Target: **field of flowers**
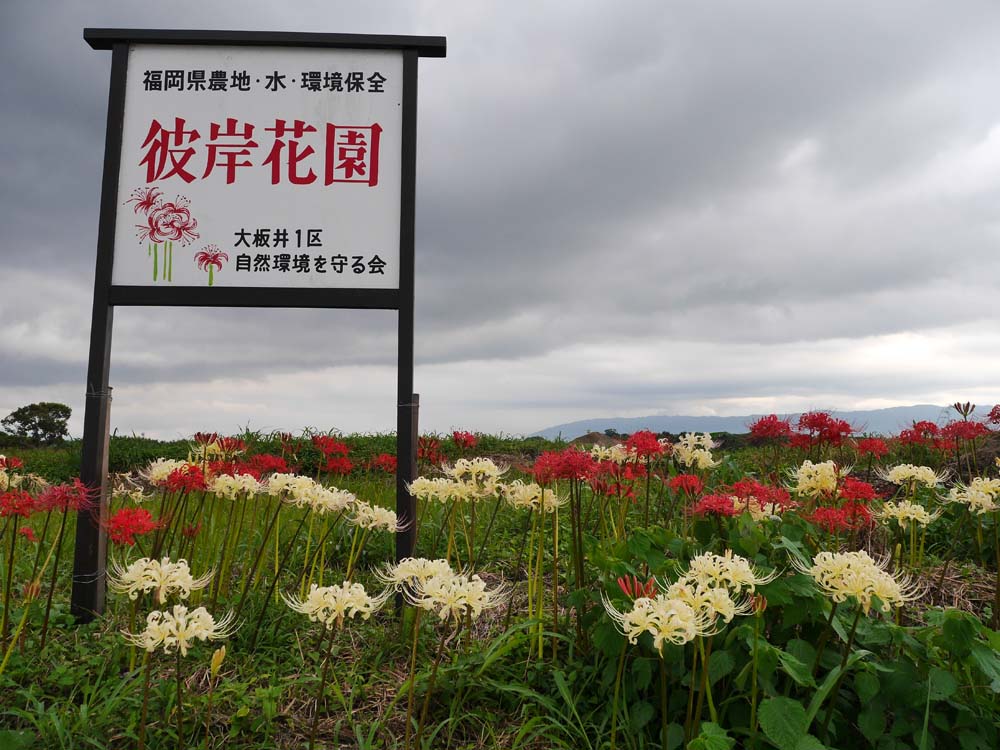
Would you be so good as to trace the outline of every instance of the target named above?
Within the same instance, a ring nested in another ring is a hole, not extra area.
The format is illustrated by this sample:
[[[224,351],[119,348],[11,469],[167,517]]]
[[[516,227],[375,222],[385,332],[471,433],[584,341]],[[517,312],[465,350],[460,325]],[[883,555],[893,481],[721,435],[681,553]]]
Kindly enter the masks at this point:
[[[462,433],[420,438],[415,558],[394,562],[394,436],[199,434],[179,445],[119,437],[113,445],[113,494],[104,522],[108,537],[108,610],[88,624],[76,625],[68,613],[76,514],[96,512],[93,497],[72,477],[72,451],[49,448],[0,457],[0,748],[688,748],[692,750],[866,748],[993,750],[1000,745],[1000,406],[978,419],[972,404],[955,404],[955,420],[944,426],[922,421],[892,438],[866,436],[824,412],[758,419],[741,440],[643,432],[590,447]]]

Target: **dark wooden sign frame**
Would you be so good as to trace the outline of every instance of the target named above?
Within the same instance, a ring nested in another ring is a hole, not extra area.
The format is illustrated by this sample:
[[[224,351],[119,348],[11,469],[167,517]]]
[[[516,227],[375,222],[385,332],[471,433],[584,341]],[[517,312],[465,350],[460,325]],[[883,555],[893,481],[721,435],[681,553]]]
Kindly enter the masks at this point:
[[[105,597],[107,493],[111,393],[109,378],[114,307],[119,306],[209,306],[224,307],[381,309],[398,311],[396,513],[405,530],[396,533],[396,559],[412,555],[415,538],[415,503],[406,486],[416,477],[418,397],[413,392],[414,239],[416,151],[417,73],[418,57],[446,57],[446,38],[434,37],[278,32],[85,28],[84,39],[94,50],[111,50],[112,57],[85,410],[80,480],[100,496],[99,513],[83,510],[78,517],[74,561],[71,611],[79,621],[87,621],[104,610]],[[112,279],[129,46],[135,44],[282,47],[301,47],[401,51],[403,58],[402,146],[399,255],[400,273],[398,289],[344,289],[153,287],[113,285]]]

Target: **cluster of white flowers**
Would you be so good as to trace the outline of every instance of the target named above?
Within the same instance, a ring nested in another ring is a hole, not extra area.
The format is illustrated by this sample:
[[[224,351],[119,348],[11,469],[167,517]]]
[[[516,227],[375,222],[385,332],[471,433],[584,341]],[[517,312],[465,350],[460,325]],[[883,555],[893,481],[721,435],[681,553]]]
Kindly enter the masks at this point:
[[[396,590],[404,586],[424,581],[435,576],[442,576],[453,575],[454,571],[446,559],[405,558],[394,564],[387,564],[375,571],[376,578],[386,585]]]
[[[842,603],[852,596],[867,614],[872,607],[873,599],[878,598],[882,611],[886,612],[918,597],[918,588],[906,577],[893,575],[886,571],[885,564],[875,561],[865,551],[843,552],[824,552],[817,553],[810,567],[793,559],[793,564],[799,571],[812,577],[823,591],[837,603]]]
[[[417,477],[408,487],[409,492],[416,498],[426,501],[435,501],[444,504],[454,501],[459,502],[470,502],[478,500],[481,496],[479,488],[473,484],[455,480],[450,477],[429,478],[423,477]]]
[[[593,458],[598,461],[607,461],[621,465],[633,458],[633,454],[622,444],[618,444],[611,446],[602,446],[594,444],[591,449],[590,453]]]
[[[518,479],[512,482],[502,486],[502,493],[508,504],[516,508],[538,510],[540,509],[547,513],[552,513],[567,502],[566,498],[558,496],[552,489],[544,489],[536,483],[526,483]]]
[[[253,476],[246,474],[220,474],[213,477],[209,485],[209,490],[217,496],[225,499],[234,500],[240,497],[248,497],[259,492],[262,485]]]
[[[952,503],[958,503],[966,505],[973,514],[982,515],[1000,510],[1000,479],[976,477],[967,485],[957,485],[949,491],[946,501]]]
[[[467,485],[476,497],[489,497],[494,496],[498,493],[500,486],[500,479],[507,471],[509,467],[496,465],[491,459],[482,457],[468,459],[462,458],[458,459],[452,467],[444,467],[445,475],[455,482]]]
[[[349,520],[353,525],[370,530],[400,531],[406,527],[399,525],[396,512],[386,508],[369,504],[358,499],[351,507],[351,515]]]
[[[138,633],[123,632],[128,641],[148,652],[152,652],[162,646],[165,653],[170,653],[175,649],[179,649],[182,656],[186,656],[188,651],[196,640],[208,641],[228,638],[235,630],[232,612],[217,622],[203,606],[190,611],[183,605],[175,605],[171,610],[150,612],[147,617],[145,629]]]
[[[709,634],[713,628],[707,618],[688,603],[670,595],[660,594],[654,597],[640,597],[634,600],[631,610],[620,611],[602,594],[602,600],[605,609],[620,631],[634,645],[641,635],[648,632],[652,635],[654,648],[660,651],[665,643],[680,645],[687,643],[699,636]]]
[[[136,504],[140,504],[146,499],[141,486],[136,483],[131,473],[116,474],[112,489],[112,496],[117,499],[121,499],[130,501]]]
[[[309,508],[318,513],[336,513],[352,508],[360,502],[353,493],[349,491],[325,486],[306,476],[286,473],[275,473],[267,480],[267,492],[282,499],[288,504],[301,508]]]
[[[282,595],[287,605],[296,612],[307,615],[311,621],[322,623],[325,628],[341,627],[346,617],[352,619],[358,616],[366,620],[385,604],[392,592],[388,590],[375,597],[369,595],[361,584],[345,581],[340,585],[335,585],[320,587],[313,583],[308,596],[304,599]]]
[[[115,592],[127,594],[130,600],[136,600],[140,593],[155,592],[155,600],[158,605],[164,603],[169,596],[176,594],[179,599],[187,599],[191,591],[201,589],[208,585],[213,575],[212,571],[197,579],[192,576],[188,563],[183,558],[172,563],[169,557],[165,557],[160,560],[141,558],[124,567],[113,561],[108,572],[108,586]]]
[[[749,596],[760,586],[772,581],[778,575],[777,571],[765,576],[746,559],[727,549],[723,556],[707,552],[697,556],[691,560],[688,567],[674,584],[667,587],[667,595],[685,602],[701,615],[712,625],[720,618],[727,624],[735,617],[750,614],[753,604]]]
[[[145,470],[140,473],[140,476],[153,486],[160,486],[164,484],[169,476],[176,470],[185,468],[189,466],[188,461],[160,458],[152,462]]]
[[[496,606],[509,595],[505,587],[487,589],[486,584],[478,575],[469,575],[448,570],[422,578],[412,577],[409,581],[404,593],[408,601],[414,606],[427,611],[435,612],[441,621],[450,621],[457,623],[466,618],[476,619],[485,610]]]
[[[687,468],[706,469],[716,466],[719,462],[714,460],[711,451],[716,446],[709,433],[687,433],[679,437],[679,442],[673,446],[673,452],[679,462]]]
[[[836,491],[839,479],[849,474],[849,468],[839,470],[835,462],[831,460],[814,464],[811,460],[805,460],[801,466],[794,473],[795,484],[791,490],[795,493],[802,496],[815,497],[822,495],[830,495]]]
[[[930,488],[934,488],[946,479],[946,473],[937,474],[931,467],[908,464],[900,464],[888,470],[879,470],[878,473],[880,477],[889,482],[898,485],[911,484],[919,484]]]
[[[0,469],[0,491],[6,492],[12,490],[20,489],[31,492],[40,492],[47,488],[49,484],[44,478],[32,473],[25,473],[10,471],[4,469]]]
[[[911,523],[915,523],[919,526],[925,527],[940,516],[941,510],[932,513],[928,512],[923,506],[903,499],[900,503],[886,502],[876,515],[882,520],[886,522],[896,521],[900,526],[907,526]]]

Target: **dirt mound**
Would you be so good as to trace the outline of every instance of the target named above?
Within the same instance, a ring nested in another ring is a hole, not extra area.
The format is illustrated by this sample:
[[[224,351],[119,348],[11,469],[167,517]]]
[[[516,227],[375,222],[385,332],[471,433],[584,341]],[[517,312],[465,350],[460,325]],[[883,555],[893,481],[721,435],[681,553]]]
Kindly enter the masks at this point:
[[[574,439],[569,444],[579,446],[589,446],[598,445],[604,447],[609,447],[621,443],[622,440],[613,438],[598,432],[591,432]]]

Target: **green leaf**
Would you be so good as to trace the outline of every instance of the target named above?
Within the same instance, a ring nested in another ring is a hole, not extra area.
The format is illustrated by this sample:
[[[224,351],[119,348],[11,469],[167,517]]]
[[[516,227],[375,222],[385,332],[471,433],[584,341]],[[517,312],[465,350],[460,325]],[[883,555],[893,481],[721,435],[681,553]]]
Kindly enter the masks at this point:
[[[765,700],[759,705],[758,715],[760,726],[767,738],[781,750],[794,750],[801,739],[805,737],[810,723],[805,708],[798,701],[785,697],[777,697]]]
[[[635,689],[641,691],[647,688],[650,684],[652,680],[652,673],[653,659],[639,658],[634,660],[631,670],[632,682]]]
[[[815,682],[811,674],[811,667],[788,652],[778,650],[778,658],[783,669],[799,686],[814,687]]]
[[[854,664],[861,659],[871,654],[871,652],[864,650],[857,650],[852,653],[842,669],[839,665],[829,673],[814,694],[809,706],[807,714],[807,727],[811,724],[827,696],[833,689],[841,673],[849,671]]]
[[[794,750],[826,750],[826,746],[814,736],[810,734],[807,734],[799,740]]]
[[[684,740],[684,729],[679,723],[672,723],[668,725],[667,736],[666,750],[674,750],[682,745]]]
[[[649,723],[655,714],[655,710],[652,704],[647,701],[640,701],[630,706],[631,715],[630,716],[630,724],[633,732],[640,732],[645,725]]]
[[[936,644],[949,651],[955,658],[962,659],[969,654],[971,643],[975,642],[977,628],[968,615],[956,610],[950,610],[945,613],[940,635],[935,638]]]
[[[957,689],[957,682],[951,673],[945,670],[935,667],[930,670],[929,677],[929,690],[930,700],[934,701],[948,699]]]
[[[862,733],[869,741],[873,743],[884,734],[886,725],[884,712],[881,707],[873,706],[867,706],[858,717],[858,725]]]
[[[735,665],[733,657],[726,651],[717,651],[712,653],[709,659],[709,678],[710,684],[714,684],[720,679],[731,672]]]
[[[1000,655],[987,645],[977,641],[975,641],[969,644],[970,656],[975,664],[990,682],[990,687],[993,692],[1000,693]]]
[[[854,683],[855,691],[862,704],[868,704],[874,696],[878,694],[880,687],[878,679],[872,674],[868,672],[861,672],[855,676]]]
[[[716,724],[710,722],[706,722],[701,725],[701,731],[699,735],[688,744],[688,750],[730,750],[735,744],[735,740],[729,737],[725,730]]]

